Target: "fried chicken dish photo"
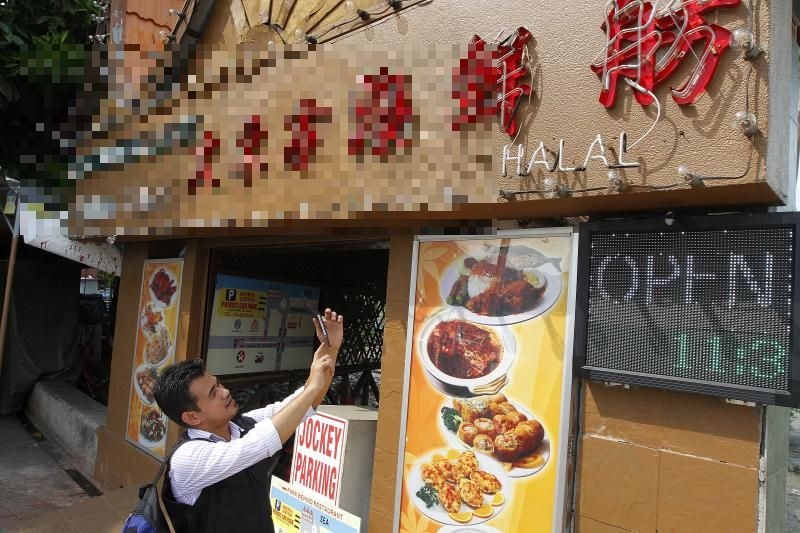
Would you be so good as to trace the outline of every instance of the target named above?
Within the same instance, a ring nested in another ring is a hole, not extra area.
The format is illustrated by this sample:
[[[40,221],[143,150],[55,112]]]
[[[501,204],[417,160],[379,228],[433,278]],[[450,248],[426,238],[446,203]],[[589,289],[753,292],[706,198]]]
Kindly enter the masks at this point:
[[[503,504],[505,499],[501,492],[503,483],[493,474],[481,469],[478,457],[471,451],[464,452],[449,450],[446,456],[438,454],[433,455],[429,462],[423,462],[419,468],[424,485],[417,491],[416,496],[427,509],[444,509],[450,519],[458,523],[467,523],[476,518],[488,518],[494,513],[495,509]]]

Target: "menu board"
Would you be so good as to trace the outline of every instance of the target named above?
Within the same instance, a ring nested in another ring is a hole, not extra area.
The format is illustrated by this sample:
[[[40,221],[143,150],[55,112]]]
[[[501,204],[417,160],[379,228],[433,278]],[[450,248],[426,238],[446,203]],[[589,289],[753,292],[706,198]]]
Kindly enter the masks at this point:
[[[581,226],[579,311],[576,317],[575,365],[583,375],[595,379],[714,395],[759,403],[797,406],[800,402],[800,365],[796,364],[797,343],[793,341],[798,307],[794,281],[800,273],[795,259],[799,242],[797,214],[769,214],[695,217],[683,216],[667,225],[663,218],[632,221],[598,221]]]
[[[221,274],[217,274],[215,284],[207,347],[206,369],[215,375],[227,375],[308,368],[313,358],[313,346],[316,335],[312,317],[303,304],[307,301],[315,310],[318,306],[319,288],[255,278]]]
[[[398,474],[402,486],[396,530],[420,532],[474,531],[487,533],[562,530],[568,413],[571,387],[570,348],[568,309],[573,238],[570,229],[558,229],[504,238],[465,238],[457,240],[426,240],[415,243],[411,338],[408,348],[403,430],[405,435]]]
[[[137,331],[135,346],[126,435],[127,440],[156,458],[163,459],[164,455],[168,420],[156,403],[153,396],[155,383],[161,370],[174,361],[182,277],[183,260],[179,259],[145,261],[144,265],[138,310]]]

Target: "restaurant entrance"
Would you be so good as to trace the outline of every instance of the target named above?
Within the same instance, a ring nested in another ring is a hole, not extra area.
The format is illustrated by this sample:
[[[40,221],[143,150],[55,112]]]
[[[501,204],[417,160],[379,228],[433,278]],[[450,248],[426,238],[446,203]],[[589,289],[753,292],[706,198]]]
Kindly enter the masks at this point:
[[[284,398],[305,382],[312,356],[318,345],[310,313],[305,308],[306,301],[319,311],[329,307],[345,317],[345,339],[340,351],[335,376],[325,403],[361,405],[378,408],[389,251],[389,241],[369,241],[213,248],[210,252],[201,356],[205,359],[206,365],[232,392],[245,412]],[[287,442],[286,451],[291,450],[291,442]]]

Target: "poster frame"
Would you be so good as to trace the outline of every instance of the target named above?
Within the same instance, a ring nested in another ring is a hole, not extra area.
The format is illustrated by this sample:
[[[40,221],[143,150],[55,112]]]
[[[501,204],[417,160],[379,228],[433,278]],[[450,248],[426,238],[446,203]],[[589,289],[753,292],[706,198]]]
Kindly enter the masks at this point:
[[[210,268],[207,286],[206,303],[202,340],[202,351],[200,356],[206,366],[208,359],[208,347],[211,322],[214,312],[214,301],[216,289],[216,279],[218,275],[225,275],[237,277],[248,278],[270,282],[299,285],[320,290],[320,302],[325,288],[318,284],[311,284],[303,283],[297,280],[280,276],[272,276],[225,268]],[[270,370],[266,371],[215,375],[221,379],[244,383],[259,383],[264,379],[269,380],[269,376],[292,374],[292,373],[307,374],[309,369],[292,369],[288,370]],[[315,352],[319,342],[315,336],[312,346]]]
[[[175,302],[176,306],[175,313],[176,317],[176,323],[173,341],[177,347],[177,342],[180,329],[180,305],[183,297],[184,267],[184,259],[180,257],[170,258],[148,259],[142,262],[142,268],[139,295],[137,301],[136,324],[136,329],[130,381],[130,388],[128,392],[128,396],[125,427],[125,438],[126,442],[143,452],[160,461],[164,460],[165,456],[160,455],[137,442],[129,439],[128,434],[128,427],[130,423],[131,407],[135,386],[137,363],[137,356],[139,349],[139,311],[142,305],[142,297],[147,289],[144,278],[145,272],[145,265],[156,263],[167,263],[172,262],[180,265],[180,278],[181,282],[176,293],[177,297]],[[169,442],[169,431],[170,423],[168,422],[166,427],[164,439],[166,452],[166,443]],[[173,354],[172,361],[174,363],[176,354]]]
[[[553,532],[563,531],[564,514],[569,502],[565,502],[569,443],[570,439],[571,413],[573,378],[572,362],[573,358],[574,318],[576,299],[576,290],[579,234],[571,227],[542,228],[498,231],[488,235],[416,235],[413,241],[408,313],[405,357],[403,376],[403,391],[400,418],[400,426],[395,484],[395,493],[392,532],[399,533],[403,482],[405,447],[408,416],[408,406],[413,345],[415,302],[416,298],[419,246],[421,242],[478,240],[510,238],[570,237],[570,264],[569,289],[567,303],[567,321],[565,325],[565,341],[560,413],[560,429],[562,437],[559,444],[559,458],[556,464],[557,471],[553,515]]]
[[[669,220],[662,217],[592,221],[580,225],[579,268],[584,275],[578,281],[577,292],[579,300],[576,310],[574,365],[576,375],[595,381],[643,386],[665,390],[707,395],[760,404],[793,407],[800,406],[800,300],[797,293],[800,274],[800,213],[774,212],[707,215],[682,215]],[[651,233],[655,231],[670,233],[685,231],[721,231],[734,229],[767,228],[771,226],[794,226],[793,247],[793,267],[792,308],[790,345],[791,363],[788,394],[778,390],[719,382],[611,369],[586,365],[586,351],[588,343],[588,313],[590,282],[591,238],[593,233],[615,231],[630,233]]]

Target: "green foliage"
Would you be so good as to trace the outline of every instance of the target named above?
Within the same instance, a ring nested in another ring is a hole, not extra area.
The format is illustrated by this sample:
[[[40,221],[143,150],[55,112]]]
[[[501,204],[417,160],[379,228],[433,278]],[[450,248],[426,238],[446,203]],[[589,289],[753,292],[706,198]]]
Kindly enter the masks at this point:
[[[67,112],[84,89],[84,83],[92,62],[91,50],[87,43],[88,36],[95,33],[96,24],[91,15],[100,13],[91,0],[0,0],[0,132],[0,173],[35,181],[37,185],[57,191],[66,183],[63,147],[54,132],[61,129],[63,124],[74,124],[75,118]]]

